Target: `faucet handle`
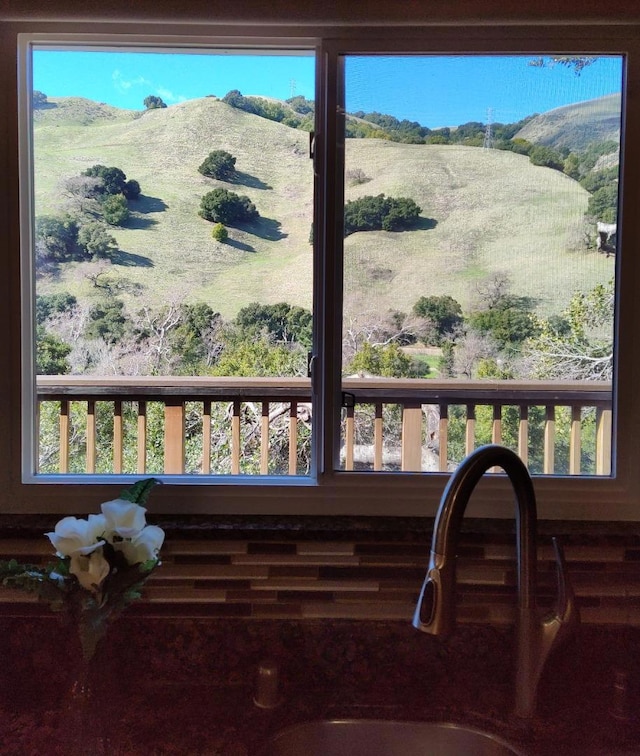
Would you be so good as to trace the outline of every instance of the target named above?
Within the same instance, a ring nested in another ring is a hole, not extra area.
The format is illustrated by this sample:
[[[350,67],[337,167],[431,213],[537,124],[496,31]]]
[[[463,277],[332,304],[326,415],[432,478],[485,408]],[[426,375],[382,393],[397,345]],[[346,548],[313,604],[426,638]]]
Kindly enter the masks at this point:
[[[560,622],[564,629],[567,630],[579,623],[579,611],[576,603],[574,591],[569,577],[563,548],[558,538],[553,537],[552,542],[554,550],[557,570],[557,598],[555,614],[555,619]]]

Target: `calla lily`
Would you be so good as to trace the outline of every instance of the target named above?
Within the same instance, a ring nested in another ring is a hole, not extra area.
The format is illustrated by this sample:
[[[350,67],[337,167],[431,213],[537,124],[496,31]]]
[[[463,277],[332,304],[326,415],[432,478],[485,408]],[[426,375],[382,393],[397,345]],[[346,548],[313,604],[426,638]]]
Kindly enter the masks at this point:
[[[107,525],[105,517],[101,515],[89,515],[88,519],[80,519],[72,516],[61,519],[55,526],[55,531],[46,533],[60,557],[72,556],[78,554],[86,555],[91,553],[102,546],[104,542],[103,536]]]
[[[110,572],[110,567],[103,555],[102,549],[94,551],[88,555],[80,554],[75,554],[71,556],[69,570],[71,574],[75,575],[82,587],[92,592],[96,593],[100,591],[101,585]]]
[[[142,563],[152,559],[157,559],[161,547],[164,541],[165,533],[160,527],[152,525],[147,525],[135,538],[130,541],[125,541],[115,547],[122,552],[125,558],[130,565]]]
[[[126,539],[133,539],[140,533],[145,526],[145,517],[146,509],[137,504],[124,499],[116,499],[102,504],[101,508],[107,524],[107,529],[121,538]],[[111,537],[108,540],[118,540]]]

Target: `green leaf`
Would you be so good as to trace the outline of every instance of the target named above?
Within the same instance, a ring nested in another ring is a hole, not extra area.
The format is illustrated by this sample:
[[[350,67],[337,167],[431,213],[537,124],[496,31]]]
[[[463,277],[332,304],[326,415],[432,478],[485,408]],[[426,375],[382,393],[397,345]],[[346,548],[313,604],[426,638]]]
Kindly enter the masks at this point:
[[[136,482],[135,484],[121,492],[120,497],[121,498],[143,506],[145,504],[151,491],[157,484],[161,484],[161,481],[155,478],[148,478]]]

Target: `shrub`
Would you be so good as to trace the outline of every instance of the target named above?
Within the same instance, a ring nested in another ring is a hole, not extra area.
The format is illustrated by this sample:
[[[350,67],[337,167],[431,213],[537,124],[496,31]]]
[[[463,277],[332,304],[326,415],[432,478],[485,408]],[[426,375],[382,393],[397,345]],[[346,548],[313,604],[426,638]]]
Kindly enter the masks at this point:
[[[228,232],[225,226],[221,223],[216,223],[212,230],[212,235],[213,239],[221,243],[227,242],[228,237]]]

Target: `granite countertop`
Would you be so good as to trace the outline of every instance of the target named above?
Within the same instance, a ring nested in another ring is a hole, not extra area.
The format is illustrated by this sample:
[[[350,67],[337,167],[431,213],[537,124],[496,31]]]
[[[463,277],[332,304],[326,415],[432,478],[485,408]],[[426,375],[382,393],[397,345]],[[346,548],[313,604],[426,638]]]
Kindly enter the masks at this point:
[[[573,642],[551,658],[541,684],[539,707],[528,733],[515,724],[512,716],[512,630],[470,625],[460,626],[445,644],[415,631],[405,623],[330,621],[319,622],[162,620],[123,617],[114,625],[92,663],[93,699],[90,732],[99,736],[103,753],[139,756],[186,754],[193,756],[256,756],[272,734],[295,723],[337,718],[460,722],[503,736],[531,756],[619,756],[640,753],[640,723],[631,716],[640,711],[640,630],[632,628],[581,628]],[[15,756],[69,753],[64,739],[70,717],[66,704],[78,656],[69,633],[47,617],[0,618],[0,728],[0,755]],[[282,704],[270,711],[256,707],[253,702],[258,663],[267,657],[275,660],[280,672]],[[621,668],[628,674],[628,719],[614,719],[614,673]]]

